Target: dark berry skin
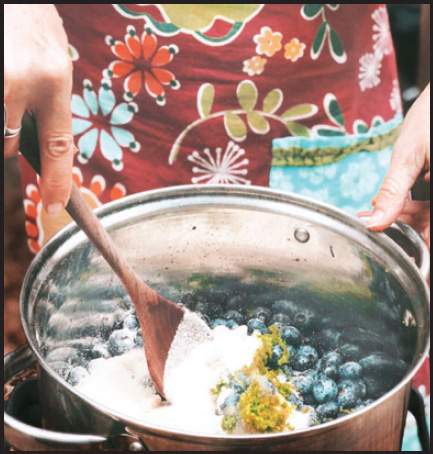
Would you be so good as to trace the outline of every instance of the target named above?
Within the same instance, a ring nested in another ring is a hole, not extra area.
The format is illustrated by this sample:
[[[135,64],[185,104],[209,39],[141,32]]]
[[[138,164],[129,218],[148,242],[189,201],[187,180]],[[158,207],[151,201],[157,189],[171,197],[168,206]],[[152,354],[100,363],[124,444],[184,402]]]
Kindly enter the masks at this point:
[[[269,330],[263,322],[262,320],[254,318],[253,318],[248,321],[247,325],[248,329],[248,334],[252,334],[254,330],[258,330],[261,334],[269,334],[270,332]]]
[[[283,348],[279,345],[275,345],[272,350],[271,358],[269,360],[269,366],[273,369],[277,369],[279,360],[282,358],[283,352]]]
[[[318,403],[322,404],[323,403],[333,401],[337,396],[338,391],[337,384],[331,379],[327,377],[323,377],[315,381],[313,387],[313,392],[314,396]]]
[[[262,320],[263,323],[267,325],[270,321],[271,315],[271,311],[268,309],[264,307],[256,307],[252,312],[252,318],[256,318]]]
[[[229,310],[225,312],[224,316],[225,320],[231,320],[235,321],[238,325],[240,325],[244,324],[244,319],[243,315],[239,312],[235,310]]]
[[[286,344],[291,345],[295,347],[299,347],[302,343],[302,335],[301,333],[296,327],[292,326],[284,326],[280,329],[280,333],[282,338],[286,343]]]
[[[351,380],[345,379],[338,383],[338,392],[337,401],[338,405],[344,408],[352,408],[356,406],[358,401],[364,398],[366,394],[366,387],[363,381],[359,380]]]
[[[320,420],[324,421],[326,419],[332,419],[336,417],[338,413],[339,409],[338,404],[334,402],[328,402],[317,406],[316,410],[316,414]]]
[[[352,361],[342,364],[338,369],[338,375],[343,379],[357,379],[361,377],[362,373],[362,367],[359,363]]]
[[[303,370],[310,369],[314,368],[317,362],[318,356],[317,351],[313,347],[306,345],[300,347],[297,351],[296,355],[293,362],[293,366],[295,369],[303,371]]]
[[[293,377],[292,382],[298,389],[301,394],[308,394],[313,392],[314,379],[315,371],[310,369],[304,371],[304,372]]]
[[[109,351],[113,356],[117,356],[124,353],[129,350],[135,347],[134,339],[129,330],[122,329],[120,330],[115,330],[111,335],[108,341],[108,347]]]
[[[362,350],[358,345],[352,344],[345,344],[337,348],[337,352],[341,355],[345,362],[346,361],[358,361],[362,358],[364,354]]]
[[[272,325],[277,325],[275,324],[282,325],[288,325],[291,323],[291,319],[290,316],[282,313],[278,313],[271,316],[270,323]]]

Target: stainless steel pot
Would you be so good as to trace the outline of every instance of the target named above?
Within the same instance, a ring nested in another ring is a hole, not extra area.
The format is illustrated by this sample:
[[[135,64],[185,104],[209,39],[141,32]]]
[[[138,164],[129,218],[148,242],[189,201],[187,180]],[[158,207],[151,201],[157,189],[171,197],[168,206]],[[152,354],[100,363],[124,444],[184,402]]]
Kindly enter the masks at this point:
[[[134,267],[152,284],[176,300],[176,292],[189,287],[188,278],[198,271],[214,275],[234,277],[246,283],[256,280],[285,289],[301,288],[308,293],[320,292],[321,298],[309,303],[321,316],[338,316],[342,322],[366,327],[386,340],[395,353],[410,359],[410,369],[398,385],[367,408],[343,418],[293,433],[246,436],[212,436],[176,431],[140,422],[103,406],[79,393],[61,378],[58,361],[66,358],[68,349],[85,348],[104,328],[104,320],[123,316],[125,293],[114,275],[77,227],[71,224],[54,237],[40,252],[27,273],[21,296],[22,323],[30,346],[37,361],[46,429],[115,438],[125,433],[135,435],[148,450],[203,450],[208,451],[241,449],[262,450],[399,450],[412,378],[426,357],[429,344],[429,291],[425,281],[429,271],[428,251],[418,234],[407,226],[398,223],[386,232],[414,257],[416,264],[389,236],[368,231],[362,221],[328,206],[303,198],[262,188],[233,186],[185,186],[137,194],[105,206],[97,211],[103,223]],[[5,413],[5,433],[7,438],[15,438],[25,428]],[[370,290],[376,283],[382,287],[382,298],[378,301]],[[105,309],[98,308],[97,301],[106,301]]]

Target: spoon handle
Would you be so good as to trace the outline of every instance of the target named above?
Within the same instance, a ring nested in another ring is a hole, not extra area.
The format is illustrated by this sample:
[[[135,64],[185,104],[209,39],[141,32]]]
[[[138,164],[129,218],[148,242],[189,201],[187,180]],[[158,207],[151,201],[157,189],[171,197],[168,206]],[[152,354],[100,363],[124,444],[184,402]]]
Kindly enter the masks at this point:
[[[93,244],[98,250],[119,278],[127,290],[129,295],[134,303],[145,299],[150,302],[154,300],[155,292],[142,281],[137,275],[133,269],[120,253],[114,242],[90,207],[85,201],[75,183],[73,181],[72,186],[70,199],[65,208],[71,217],[84,232]],[[22,154],[37,173],[40,174],[41,170],[40,156],[36,125],[34,118],[26,113],[23,119],[21,136],[20,149]]]

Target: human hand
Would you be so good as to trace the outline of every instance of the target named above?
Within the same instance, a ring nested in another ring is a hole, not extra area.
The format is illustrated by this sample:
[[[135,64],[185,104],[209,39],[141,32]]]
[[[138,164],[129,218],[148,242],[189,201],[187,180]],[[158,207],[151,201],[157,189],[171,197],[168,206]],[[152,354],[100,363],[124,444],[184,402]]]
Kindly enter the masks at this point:
[[[73,143],[70,100],[72,88],[72,65],[68,50],[68,42],[61,20],[54,5],[44,4],[4,4],[4,100],[7,110],[7,127],[13,129],[19,128],[25,111],[30,110],[35,114],[38,130],[38,136],[41,153],[41,168],[40,191],[43,204],[48,214],[56,217],[67,204],[71,191],[73,155],[76,149]],[[12,156],[17,153],[19,144],[19,137],[4,139],[4,157]]]
[[[378,195],[371,201],[374,208],[373,214],[367,226],[373,230],[382,230],[390,225],[399,218],[417,228],[429,244],[430,240],[430,212],[429,203],[408,201],[408,194],[416,180],[419,176],[423,176],[426,181],[430,181],[430,86],[429,84],[409,111],[403,123],[401,132],[394,146],[390,168],[380,189]]]

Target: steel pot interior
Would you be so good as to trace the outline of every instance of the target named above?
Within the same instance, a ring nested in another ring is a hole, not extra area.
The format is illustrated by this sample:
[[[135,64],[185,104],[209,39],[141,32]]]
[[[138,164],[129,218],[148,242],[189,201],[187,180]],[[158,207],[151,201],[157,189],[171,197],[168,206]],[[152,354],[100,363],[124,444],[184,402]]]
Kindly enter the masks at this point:
[[[313,313],[316,320],[346,329],[350,327],[368,332],[373,342],[381,343],[381,348],[406,361],[408,365],[407,381],[419,367],[427,351],[429,319],[428,290],[415,265],[395,243],[385,235],[369,232],[360,220],[324,205],[303,198],[265,189],[230,186],[189,186],[143,193],[106,205],[98,211],[103,223],[131,264],[146,281],[174,301],[180,302],[185,294],[204,290],[219,294],[222,300],[235,292],[250,294],[252,305],[270,306],[278,298],[285,297]],[[78,393],[61,379],[65,362],[74,354],[86,360],[86,351],[115,325],[119,325],[132,305],[116,276],[78,228],[72,223],[55,236],[41,251],[33,263],[26,277],[21,298],[21,315],[27,338],[43,369],[72,392]],[[141,427],[140,423],[104,407],[104,412],[128,424]]]

